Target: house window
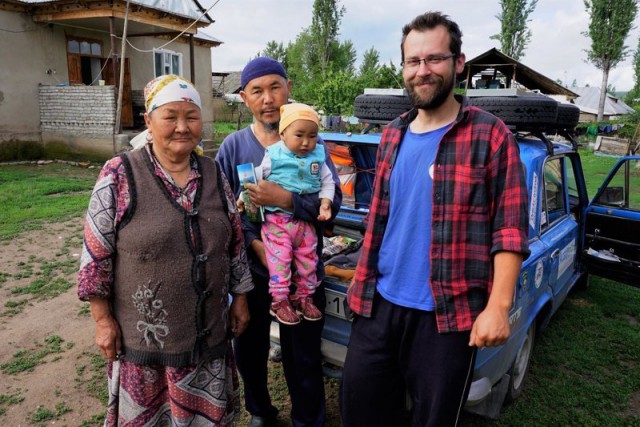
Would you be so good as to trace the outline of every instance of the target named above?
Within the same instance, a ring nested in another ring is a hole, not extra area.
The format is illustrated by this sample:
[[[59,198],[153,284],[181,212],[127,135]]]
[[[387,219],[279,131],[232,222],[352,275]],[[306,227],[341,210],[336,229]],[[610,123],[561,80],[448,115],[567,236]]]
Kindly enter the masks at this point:
[[[169,74],[182,75],[182,54],[163,49],[156,49],[154,52],[154,63],[155,77]]]
[[[101,41],[97,40],[83,38],[72,36],[67,37],[67,52],[68,60],[69,82],[72,84],[97,85],[99,80],[102,79],[102,69],[104,64],[102,56],[103,50]]]

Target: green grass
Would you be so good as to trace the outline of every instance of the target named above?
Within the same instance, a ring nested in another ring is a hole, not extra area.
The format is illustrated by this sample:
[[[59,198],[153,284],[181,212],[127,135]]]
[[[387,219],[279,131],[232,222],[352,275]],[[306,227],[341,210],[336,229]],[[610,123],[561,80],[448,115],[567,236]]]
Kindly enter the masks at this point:
[[[16,391],[10,394],[4,395],[6,394],[0,394],[0,417],[6,412],[7,406],[13,405],[17,405],[24,401],[24,397],[21,396],[22,390],[18,388]]]
[[[38,406],[35,411],[30,414],[31,421],[39,424],[40,426],[44,422],[55,420],[66,413],[71,412],[71,409],[62,403],[57,403],[54,411],[42,406]]]
[[[83,352],[76,368],[76,379],[75,377],[76,386],[81,388],[85,391],[87,395],[98,399],[106,406],[108,402],[108,392],[105,375],[107,363],[102,355],[94,353]]]
[[[72,277],[77,271],[79,260],[70,255],[69,248],[81,246],[82,235],[77,225],[72,225],[76,230],[54,230],[56,233],[60,232],[67,235],[64,240],[64,246],[55,254],[56,260],[46,260],[31,254],[26,261],[21,261],[16,264],[18,270],[15,274],[1,273],[0,278],[6,280],[11,277],[18,279],[33,278],[28,285],[14,286],[9,293],[20,298],[8,300],[4,304],[5,310],[0,310],[0,317],[7,317],[14,316],[22,312],[28,303],[33,300],[40,301],[57,297],[65,292],[73,286]]]
[[[572,294],[555,315],[548,328],[536,336],[536,342],[523,395],[512,405],[504,408],[498,422],[490,424],[470,416],[466,416],[467,425],[485,425],[508,426],[519,425],[640,426],[640,407],[630,412],[630,405],[634,397],[638,399],[640,388],[640,290],[608,280],[592,277],[589,290]]]
[[[103,425],[105,417],[106,417],[106,411],[101,413],[97,414],[91,416],[89,420],[83,420],[79,427],[99,427]]]
[[[237,129],[237,122],[213,122],[214,133],[218,135],[227,135],[236,131]],[[245,127],[252,122],[251,120],[243,122],[240,127],[241,129]]]
[[[0,204],[3,208],[0,212],[0,240],[7,240],[25,231],[41,228],[43,222],[58,222],[78,216],[86,211],[91,191],[99,172],[98,168],[92,170],[60,164],[51,164],[46,166],[24,165],[0,166]]]
[[[590,199],[594,197],[599,187],[601,186],[611,170],[618,160],[618,157],[613,157],[596,155],[589,150],[580,150],[580,156],[587,187],[587,191]]]
[[[13,359],[6,363],[0,364],[0,371],[6,374],[13,375],[27,371],[31,371],[37,366],[46,362],[46,357],[51,354],[56,354],[64,352],[61,345],[64,341],[62,338],[56,335],[46,336],[43,343],[36,342],[34,349],[20,350],[13,354]]]

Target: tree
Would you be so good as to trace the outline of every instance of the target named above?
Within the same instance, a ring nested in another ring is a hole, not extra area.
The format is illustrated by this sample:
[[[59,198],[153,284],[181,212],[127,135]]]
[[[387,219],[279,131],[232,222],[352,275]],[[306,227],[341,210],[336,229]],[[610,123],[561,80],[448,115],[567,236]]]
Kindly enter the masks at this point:
[[[626,95],[624,100],[626,104],[632,105],[640,103],[640,40],[634,53],[633,58],[634,80],[634,87]]]
[[[396,67],[391,60],[388,65],[384,63],[377,74],[377,82],[375,87],[384,88],[404,88],[404,82],[402,74],[402,68],[396,68]]]
[[[268,42],[266,46],[257,56],[265,56],[270,57],[282,63],[286,67],[285,63],[286,61],[286,49],[281,41],[280,44],[274,40]]]
[[[355,97],[361,93],[363,88],[360,83],[358,78],[350,71],[339,71],[337,72],[329,71],[326,77],[318,88],[317,97],[317,107],[322,110],[328,115],[351,115],[353,111],[353,105]]]
[[[343,42],[335,41],[332,44],[332,57],[327,68],[327,72],[330,71],[336,72],[343,71],[355,73],[355,69],[354,65],[357,57],[357,52],[351,41],[348,40]]]
[[[314,0],[314,5],[311,25],[307,28],[303,29],[294,42],[287,46],[283,62],[290,78],[293,82],[292,97],[298,101],[313,104],[317,103],[320,86],[329,73],[355,73],[354,65],[357,53],[351,41],[338,41],[340,21],[346,10],[345,8],[339,5],[339,0]],[[277,52],[279,49],[271,49]]]
[[[584,34],[591,38],[591,46],[587,53],[588,61],[602,71],[602,81],[600,89],[600,97],[598,109],[597,121],[602,121],[607,89],[609,72],[628,55],[628,50],[624,43],[635,19],[637,12],[636,0],[583,0],[590,17],[589,29]]]
[[[308,29],[304,29],[297,37],[295,41],[287,46],[286,55],[287,71],[289,78],[293,83],[291,97],[300,102],[313,103],[316,90],[320,80],[314,77],[314,71],[310,56],[310,50],[313,42]]]
[[[505,54],[517,60],[522,57],[525,49],[531,38],[531,32],[527,27],[527,23],[530,21],[529,16],[535,9],[538,0],[522,0],[500,0],[502,12],[495,17],[501,21],[501,32],[490,37],[492,39],[500,41],[501,45],[501,51]]]
[[[326,76],[329,64],[334,57],[336,46],[337,38],[342,17],[346,11],[345,6],[339,7],[339,0],[314,0],[312,19],[311,25],[309,29],[313,42],[311,53],[315,60],[315,64],[320,68],[320,74],[322,77]]]
[[[365,52],[363,57],[363,61],[360,67],[359,72],[360,76],[368,74],[375,75],[378,71],[380,66],[379,63],[379,53],[373,46]]]

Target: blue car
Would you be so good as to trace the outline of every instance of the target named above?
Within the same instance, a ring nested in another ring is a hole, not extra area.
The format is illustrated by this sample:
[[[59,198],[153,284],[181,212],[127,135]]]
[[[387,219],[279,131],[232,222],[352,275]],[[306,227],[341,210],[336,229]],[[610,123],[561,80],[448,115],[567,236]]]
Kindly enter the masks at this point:
[[[521,394],[537,332],[542,331],[574,287],[586,287],[590,273],[640,287],[640,192],[631,193],[630,189],[640,187],[640,156],[622,157],[590,203],[588,197],[577,145],[568,132],[559,132],[566,136],[565,143],[551,142],[539,128],[522,133],[522,125],[514,129],[524,167],[529,197],[529,241],[531,256],[523,263],[510,313],[511,335],[507,343],[501,346],[481,349],[478,353],[466,410],[491,418],[497,418],[503,403],[510,403]],[[351,158],[343,165],[335,161],[344,184],[349,181],[344,204],[335,221],[333,234],[359,240],[364,232],[363,220],[368,211],[373,185],[373,173],[380,134],[356,134],[326,133],[320,135],[334,153],[338,147]],[[328,374],[339,376],[345,357],[351,329],[349,308],[346,302],[347,281],[327,275],[324,284],[327,300],[325,325],[322,342],[323,355],[331,368],[327,369]],[[272,339],[277,342],[277,328],[272,328]]]

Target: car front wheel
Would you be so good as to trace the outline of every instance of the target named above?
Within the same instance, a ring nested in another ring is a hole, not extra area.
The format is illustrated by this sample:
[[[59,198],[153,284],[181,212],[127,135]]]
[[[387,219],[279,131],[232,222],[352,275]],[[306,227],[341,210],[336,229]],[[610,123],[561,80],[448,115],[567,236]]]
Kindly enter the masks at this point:
[[[534,344],[535,334],[535,323],[532,322],[528,329],[524,340],[509,371],[510,378],[508,390],[505,399],[505,404],[509,404],[513,402],[521,395],[529,365]]]

